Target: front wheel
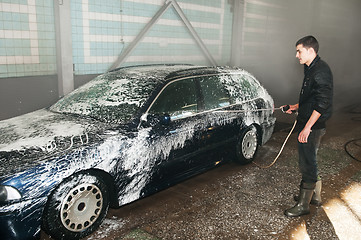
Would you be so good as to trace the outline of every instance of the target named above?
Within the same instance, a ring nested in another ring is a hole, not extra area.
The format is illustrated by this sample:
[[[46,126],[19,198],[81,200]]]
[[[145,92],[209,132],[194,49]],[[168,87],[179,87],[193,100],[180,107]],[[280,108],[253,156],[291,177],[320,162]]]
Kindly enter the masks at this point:
[[[63,181],[52,193],[44,210],[43,221],[44,230],[50,235],[56,239],[80,239],[90,234],[96,230],[105,218],[109,205],[109,195],[107,186],[103,180],[99,177],[91,175],[87,173],[79,173]]]
[[[241,164],[246,164],[252,162],[256,154],[258,147],[258,142],[257,131],[255,127],[250,127],[248,128],[247,128],[243,131],[242,132],[238,140],[236,147],[236,160]]]

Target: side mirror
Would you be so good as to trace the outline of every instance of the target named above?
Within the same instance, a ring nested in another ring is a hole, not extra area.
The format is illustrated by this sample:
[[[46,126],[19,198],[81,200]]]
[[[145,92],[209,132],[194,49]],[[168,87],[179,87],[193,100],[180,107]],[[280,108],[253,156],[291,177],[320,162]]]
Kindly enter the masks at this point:
[[[170,124],[171,120],[171,118],[169,114],[150,114],[145,118],[147,119],[142,120],[142,126],[147,127],[153,127],[157,125],[162,125],[166,126]]]

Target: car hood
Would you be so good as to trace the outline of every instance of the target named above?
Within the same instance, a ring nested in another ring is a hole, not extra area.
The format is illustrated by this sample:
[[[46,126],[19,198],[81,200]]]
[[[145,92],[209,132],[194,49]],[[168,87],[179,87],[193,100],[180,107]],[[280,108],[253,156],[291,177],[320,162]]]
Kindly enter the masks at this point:
[[[19,171],[36,164],[39,161],[51,156],[55,156],[76,147],[94,142],[94,138],[96,138],[99,130],[105,127],[105,123],[101,123],[97,121],[69,115],[50,112],[46,109],[42,109],[37,111],[2,121],[0,121],[0,176],[2,176]]]

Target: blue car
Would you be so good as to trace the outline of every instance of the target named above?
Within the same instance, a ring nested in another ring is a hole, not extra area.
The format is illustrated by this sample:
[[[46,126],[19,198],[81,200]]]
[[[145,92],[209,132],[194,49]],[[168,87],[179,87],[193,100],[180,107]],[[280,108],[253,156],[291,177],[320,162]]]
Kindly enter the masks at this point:
[[[273,114],[273,100],[261,84],[249,73],[243,69],[224,67],[206,67],[187,65],[151,65],[119,68],[99,76],[61,99],[49,108],[36,111],[0,122],[0,235],[2,239],[28,239],[39,238],[41,228],[54,239],[77,239],[85,237],[96,230],[104,219],[109,207],[116,208],[144,197],[216,166],[231,159],[243,164],[251,162],[256,154],[258,146],[264,144],[271,136],[275,122]]]

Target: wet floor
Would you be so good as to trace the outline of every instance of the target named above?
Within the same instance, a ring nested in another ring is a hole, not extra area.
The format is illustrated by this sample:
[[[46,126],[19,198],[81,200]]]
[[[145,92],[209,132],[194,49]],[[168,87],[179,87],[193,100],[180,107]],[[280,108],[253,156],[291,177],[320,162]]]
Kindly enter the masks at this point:
[[[260,168],[253,164],[242,166],[235,163],[228,163],[176,185],[144,199],[140,200],[117,209],[110,209],[106,219],[99,229],[86,239],[124,240],[189,239],[301,239],[361,239],[361,162],[354,160],[351,156],[361,160],[361,140],[352,142],[347,145],[348,154],[344,149],[345,144],[351,140],[361,138],[361,111],[351,107],[335,113],[329,123],[327,133],[323,139],[319,152],[319,168],[323,181],[322,197],[323,205],[319,207],[311,206],[311,214],[296,218],[287,218],[282,211],[294,205],[293,196],[297,193],[300,180],[297,161],[298,155],[296,147],[296,134],[292,134],[286,146],[276,164],[269,168],[265,169]],[[278,113],[277,128],[270,141],[260,148],[254,163],[265,166],[271,163],[277,154],[293,123],[295,116],[289,116]],[[41,239],[51,239],[43,233]]]

